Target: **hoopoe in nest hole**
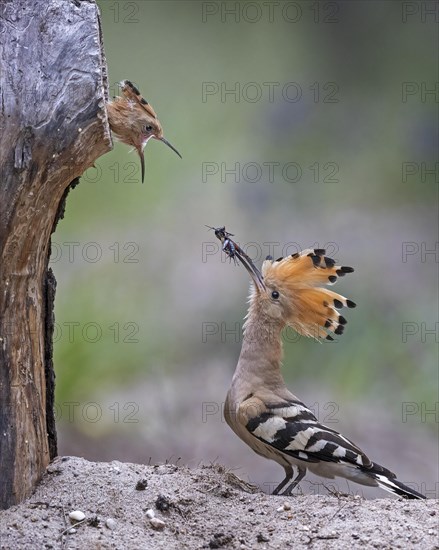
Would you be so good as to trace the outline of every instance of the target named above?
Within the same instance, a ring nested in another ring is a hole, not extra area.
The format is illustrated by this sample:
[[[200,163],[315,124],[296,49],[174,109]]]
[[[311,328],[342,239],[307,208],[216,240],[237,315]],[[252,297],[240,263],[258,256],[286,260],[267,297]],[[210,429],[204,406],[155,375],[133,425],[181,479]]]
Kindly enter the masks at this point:
[[[133,147],[137,150],[141,163],[141,174],[142,184],[144,181],[145,168],[144,157],[144,149],[149,140],[153,138],[161,141],[169,147],[181,158],[180,153],[164,138],[162,127],[153,108],[140,94],[139,90],[128,80],[124,80],[120,84],[123,97],[117,97],[112,101],[107,104],[107,110],[110,127],[117,138],[124,143]]]
[[[320,423],[310,409],[288,390],[281,373],[282,349],[281,332],[285,326],[291,326],[301,335],[322,339],[334,340],[331,334],[341,335],[347,322],[338,310],[344,307],[353,308],[356,304],[343,296],[320,285],[333,285],[338,278],[354,271],[351,267],[337,265],[334,260],[326,256],[324,249],[309,249],[275,261],[268,257],[259,271],[248,256],[223,228],[213,228],[223,244],[223,249],[230,258],[237,259],[244,265],[252,280],[248,312],[245,320],[242,349],[225,404],[225,420],[235,433],[258,454],[279,463],[285,469],[285,477],[272,494],[290,495],[309,469],[314,474],[327,478],[341,477],[366,486],[378,486],[399,496],[412,499],[422,499],[426,497],[397,480],[395,474],[386,468],[371,461],[357,445],[336,431]],[[294,478],[294,468],[298,472]]]

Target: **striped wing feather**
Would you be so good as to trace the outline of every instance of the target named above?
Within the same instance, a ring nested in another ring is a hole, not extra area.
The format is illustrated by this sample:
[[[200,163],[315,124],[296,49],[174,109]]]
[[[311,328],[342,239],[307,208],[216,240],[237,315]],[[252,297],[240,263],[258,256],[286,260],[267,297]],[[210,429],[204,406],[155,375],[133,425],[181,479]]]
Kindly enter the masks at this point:
[[[367,468],[373,465],[365,454],[352,442],[334,430],[319,423],[313,413],[300,402],[286,402],[279,405],[269,407],[261,414],[248,420],[246,427],[249,432],[263,442],[288,455],[306,462],[344,462],[360,467]]]

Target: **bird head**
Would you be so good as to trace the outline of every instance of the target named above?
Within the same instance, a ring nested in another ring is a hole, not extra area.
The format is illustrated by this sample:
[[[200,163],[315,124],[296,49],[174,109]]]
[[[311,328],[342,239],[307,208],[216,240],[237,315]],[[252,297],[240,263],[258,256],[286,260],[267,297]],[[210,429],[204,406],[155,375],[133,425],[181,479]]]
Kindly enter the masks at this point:
[[[299,334],[319,339],[333,340],[331,333],[338,335],[343,334],[346,319],[337,311],[343,307],[354,308],[356,303],[320,285],[334,285],[339,278],[354,271],[351,267],[337,265],[333,259],[326,256],[324,249],[309,249],[274,261],[270,256],[265,260],[260,272],[252,262],[241,253],[236,255],[247,270],[253,282],[250,298],[249,317],[255,315],[269,322],[290,326]]]
[[[144,149],[149,140],[152,138],[162,142],[170,148],[181,158],[182,158],[177,149],[173,147],[171,143],[163,137],[163,129],[158,119],[145,115],[138,120],[139,129],[136,135],[136,142],[132,143],[138,152],[141,161],[142,183],[144,180],[144,174],[145,170],[144,163]]]
[[[151,138],[161,141],[169,147],[181,158],[180,154],[163,135],[163,129],[152,106],[142,97],[138,89],[129,80],[125,80],[120,83],[122,93],[122,97],[118,97],[107,106],[110,126],[112,130],[118,139],[123,142],[134,147],[137,151],[139,155],[141,163],[141,167],[142,183],[144,180],[145,167],[144,158],[144,149],[146,145]]]

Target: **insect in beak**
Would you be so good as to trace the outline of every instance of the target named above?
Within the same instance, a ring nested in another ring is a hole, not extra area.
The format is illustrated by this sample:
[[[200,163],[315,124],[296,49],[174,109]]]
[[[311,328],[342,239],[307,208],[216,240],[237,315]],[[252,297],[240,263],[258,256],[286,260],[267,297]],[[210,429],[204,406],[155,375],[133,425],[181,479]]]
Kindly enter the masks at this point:
[[[224,226],[217,228],[207,225],[208,228],[214,230],[216,237],[220,240],[223,245],[222,249],[229,257],[235,260],[237,258],[246,269],[255,285],[256,289],[260,291],[265,291],[266,287],[261,273],[250,258],[239,245],[230,238],[234,235],[226,231]]]

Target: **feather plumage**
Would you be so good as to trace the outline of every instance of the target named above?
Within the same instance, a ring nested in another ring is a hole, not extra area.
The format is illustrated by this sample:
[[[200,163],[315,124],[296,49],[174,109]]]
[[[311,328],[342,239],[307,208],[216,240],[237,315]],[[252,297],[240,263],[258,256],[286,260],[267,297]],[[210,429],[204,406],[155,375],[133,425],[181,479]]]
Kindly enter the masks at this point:
[[[404,498],[421,499],[425,497],[396,479],[393,472],[371,461],[357,445],[336,431],[320,423],[311,411],[286,388],[281,372],[282,349],[281,332],[285,325],[291,325],[301,334],[311,337],[333,339],[329,333],[341,334],[347,321],[337,310],[346,307],[355,307],[355,303],[343,296],[321,285],[335,284],[338,277],[353,272],[353,268],[339,265],[321,249],[308,250],[274,261],[269,258],[264,262],[261,273],[242,249],[233,242],[224,227],[215,230],[216,235],[223,243],[227,237],[234,247],[222,247],[225,252],[238,258],[251,276],[253,282],[249,299],[249,307],[244,328],[244,337],[240,356],[224,408],[225,419],[234,432],[258,454],[279,463],[285,469],[285,477],[272,494],[289,495],[308,470],[318,475],[329,478],[340,476],[364,485],[377,486]]]
[[[256,406],[258,397],[254,396],[240,404],[238,418],[250,435],[266,446],[268,453],[273,452],[275,458],[280,451],[283,458],[291,467],[296,466],[299,471],[299,476],[308,469],[319,475],[329,478],[340,476],[360,484],[370,486],[378,486],[394,494],[407,498],[424,499],[424,496],[397,480],[395,474],[383,466],[372,462],[358,446],[338,432],[318,422],[313,413],[291,395],[292,399],[272,405],[259,401]],[[283,494],[290,494],[292,489],[298,484],[293,480]],[[258,411],[258,414],[247,415],[242,411]]]
[[[107,110],[110,127],[116,138],[122,142],[135,148],[140,158],[141,164],[141,175],[142,183],[144,180],[145,168],[144,155],[143,150],[149,140],[153,138],[163,142],[181,157],[180,153],[164,138],[162,127],[153,108],[143,97],[135,85],[130,80],[125,80],[120,83],[122,95],[114,98],[115,99],[107,104]]]
[[[286,323],[292,327],[300,334],[318,339],[332,339],[331,334],[342,335],[347,321],[337,310],[343,307],[351,308],[357,306],[354,302],[335,292],[319,285],[333,285],[340,277],[355,270],[351,267],[338,265],[332,258],[325,256],[325,249],[308,249],[301,252],[275,261],[267,259],[262,265],[262,276],[267,287],[277,289],[289,303],[289,313],[286,317]]]

